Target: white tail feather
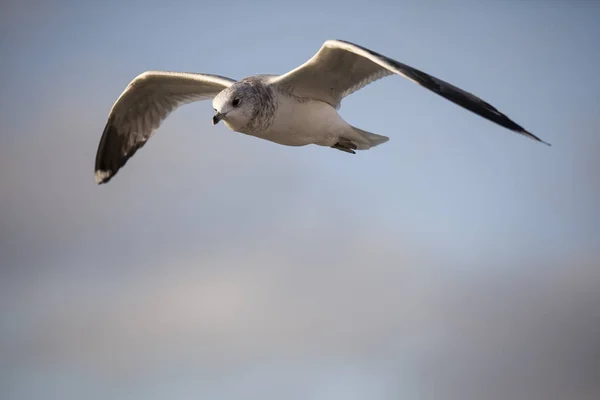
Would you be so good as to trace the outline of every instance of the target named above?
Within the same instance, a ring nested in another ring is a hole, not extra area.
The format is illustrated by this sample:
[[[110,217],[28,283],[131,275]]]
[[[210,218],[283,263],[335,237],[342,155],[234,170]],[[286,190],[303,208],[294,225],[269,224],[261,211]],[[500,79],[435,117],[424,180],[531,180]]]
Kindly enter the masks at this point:
[[[357,150],[366,150],[368,149],[384,143],[388,141],[389,137],[384,136],[368,132],[355,127],[352,127],[354,130],[362,140],[357,143]]]

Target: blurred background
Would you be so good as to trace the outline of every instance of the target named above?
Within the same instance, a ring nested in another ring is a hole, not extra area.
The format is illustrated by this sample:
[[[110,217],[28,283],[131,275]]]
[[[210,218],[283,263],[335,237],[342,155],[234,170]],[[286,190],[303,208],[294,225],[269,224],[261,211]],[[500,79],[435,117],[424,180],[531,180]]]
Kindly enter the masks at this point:
[[[71,399],[572,399],[600,399],[600,78],[600,3],[592,0],[295,2],[111,1],[107,2],[4,0],[0,12],[0,397],[4,400]],[[318,146],[288,148],[229,131],[224,125],[212,126],[210,101],[180,107],[107,186],[94,183],[94,156],[111,106],[133,77],[149,69],[213,73],[237,79],[259,73],[283,74],[309,59],[327,39],[344,39],[375,50],[477,94],[553,146],[548,147],[501,128],[396,75],[376,82],[344,100],[340,115],[353,125],[392,138],[388,143],[355,156]]]

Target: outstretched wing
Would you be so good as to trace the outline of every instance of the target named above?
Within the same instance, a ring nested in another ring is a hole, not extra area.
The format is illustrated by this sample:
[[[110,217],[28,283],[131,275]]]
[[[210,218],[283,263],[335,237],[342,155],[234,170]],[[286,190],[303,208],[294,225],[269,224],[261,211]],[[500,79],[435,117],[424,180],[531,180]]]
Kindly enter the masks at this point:
[[[548,144],[529,132],[482,99],[455,86],[407,65],[355,44],[339,40],[327,40],[312,58],[299,67],[274,79],[272,83],[299,96],[319,100],[330,104],[339,109],[342,98],[381,78],[394,74],[398,74],[471,111],[483,117],[504,127],[546,144]]]
[[[148,71],[137,76],[127,87],[114,104],[111,110],[98,147],[95,165],[95,180],[99,184],[108,182],[136,151],[143,146],[166,117],[178,107],[191,102],[212,98],[221,91],[235,82],[228,78],[215,75],[159,71]]]

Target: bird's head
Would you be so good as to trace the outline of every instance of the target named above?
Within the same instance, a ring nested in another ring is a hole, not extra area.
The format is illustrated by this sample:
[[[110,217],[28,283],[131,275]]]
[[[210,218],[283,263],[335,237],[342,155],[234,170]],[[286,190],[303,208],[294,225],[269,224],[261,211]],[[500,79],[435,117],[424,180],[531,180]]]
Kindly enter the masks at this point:
[[[253,100],[253,88],[243,82],[238,82],[223,90],[214,98],[212,103],[215,113],[213,117],[213,124],[217,124],[221,119],[232,131],[239,131],[245,128],[252,119],[255,106]]]

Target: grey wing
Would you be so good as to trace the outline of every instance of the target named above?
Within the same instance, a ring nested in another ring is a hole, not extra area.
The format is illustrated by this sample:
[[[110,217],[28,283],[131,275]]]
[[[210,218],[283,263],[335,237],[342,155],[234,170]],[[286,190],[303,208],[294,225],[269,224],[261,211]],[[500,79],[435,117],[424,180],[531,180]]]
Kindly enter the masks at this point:
[[[283,90],[291,92],[298,96],[311,98],[323,101],[330,104],[336,108],[340,107],[341,101],[344,97],[379,79],[394,74],[398,74],[479,115],[506,128],[543,143],[548,144],[529,132],[492,106],[480,98],[453,85],[407,65],[365,48],[346,41],[336,40],[327,40],[311,59],[299,67],[272,80],[272,84],[280,86]]]
[[[166,117],[178,107],[191,102],[212,98],[221,91],[235,82],[228,78],[216,75],[177,72],[155,71],[147,71],[134,78],[114,104],[109,114],[97,151],[95,165],[95,180],[99,184],[108,182],[136,151],[143,146]]]

